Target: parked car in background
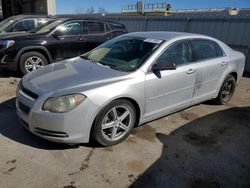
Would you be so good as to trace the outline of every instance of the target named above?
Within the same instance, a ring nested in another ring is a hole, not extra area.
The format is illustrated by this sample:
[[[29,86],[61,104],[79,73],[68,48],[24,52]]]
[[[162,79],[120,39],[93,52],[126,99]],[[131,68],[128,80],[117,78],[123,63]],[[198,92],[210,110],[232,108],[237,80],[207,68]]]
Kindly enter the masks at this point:
[[[6,19],[0,22],[0,35],[3,34],[15,32],[27,32],[33,30],[33,29],[41,27],[54,18],[44,15],[16,15],[18,16],[13,16]]]
[[[91,136],[104,146],[114,145],[126,139],[135,125],[144,123],[195,104],[208,100],[213,99],[219,104],[225,104],[231,99],[237,83],[241,77],[244,69],[245,59],[243,54],[233,50],[222,42],[214,38],[196,34],[172,32],[138,32],[120,36],[105,43],[81,56],[48,66],[24,76],[17,89],[16,107],[18,116],[22,124],[33,133],[41,137],[52,141],[66,143],[87,143]]]
[[[14,70],[20,70],[22,74],[26,74],[32,71],[43,67],[48,64],[61,60],[77,56],[86,52],[105,42],[110,39],[128,32],[123,24],[106,21],[93,19],[93,20],[67,18],[60,18],[41,29],[34,30],[30,33],[13,35],[14,34],[8,35],[0,36],[0,68]]]

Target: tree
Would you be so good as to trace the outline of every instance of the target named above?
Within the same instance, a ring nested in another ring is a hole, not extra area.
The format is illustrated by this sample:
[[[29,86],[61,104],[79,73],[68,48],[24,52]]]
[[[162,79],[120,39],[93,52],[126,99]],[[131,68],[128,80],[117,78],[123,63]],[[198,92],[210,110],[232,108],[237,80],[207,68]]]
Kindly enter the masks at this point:
[[[95,11],[94,7],[91,7],[87,9],[86,13],[91,14],[95,13]]]
[[[84,8],[80,7],[76,7],[75,10],[76,15],[77,14],[81,14],[84,13]]]
[[[106,13],[108,11],[103,7],[99,7],[98,12],[99,13]]]

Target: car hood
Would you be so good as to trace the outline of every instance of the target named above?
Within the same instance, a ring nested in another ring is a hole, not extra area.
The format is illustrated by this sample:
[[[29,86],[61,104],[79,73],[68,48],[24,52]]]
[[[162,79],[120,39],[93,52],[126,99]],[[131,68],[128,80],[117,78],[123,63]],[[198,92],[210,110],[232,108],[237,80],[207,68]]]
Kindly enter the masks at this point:
[[[68,59],[61,62],[52,64],[45,67],[39,70],[37,70],[28,74],[23,77],[22,82],[23,86],[39,95],[46,93],[58,93],[70,91],[71,92],[80,92],[88,90],[97,87],[123,80],[125,75],[129,74],[128,73],[115,70],[108,67],[97,64],[81,58],[77,56],[77,58]]]

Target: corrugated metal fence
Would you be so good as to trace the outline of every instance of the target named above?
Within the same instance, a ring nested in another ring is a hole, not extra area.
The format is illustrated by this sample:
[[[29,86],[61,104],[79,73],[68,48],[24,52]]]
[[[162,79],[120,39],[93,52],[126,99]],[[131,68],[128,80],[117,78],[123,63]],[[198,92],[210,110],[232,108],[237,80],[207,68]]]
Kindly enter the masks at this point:
[[[250,10],[246,10],[242,9],[237,16],[232,16],[227,13],[229,12],[205,13],[182,13],[174,14],[170,16],[152,16],[148,17],[144,16],[123,16],[119,15],[113,16],[106,16],[106,20],[107,19],[122,23],[126,26],[129,32],[142,31],[175,31],[197,33],[208,35],[217,38],[221,40],[233,48],[244,53],[246,57],[246,61],[245,72],[250,73]]]

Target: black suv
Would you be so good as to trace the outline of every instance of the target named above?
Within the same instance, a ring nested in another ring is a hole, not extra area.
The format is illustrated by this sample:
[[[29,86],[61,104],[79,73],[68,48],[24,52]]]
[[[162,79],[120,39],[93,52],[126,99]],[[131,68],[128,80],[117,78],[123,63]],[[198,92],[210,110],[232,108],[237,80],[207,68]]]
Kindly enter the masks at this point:
[[[13,16],[6,19],[1,22],[0,23],[0,34],[4,34],[14,32],[30,31],[36,28],[42,27],[42,26],[46,25],[49,21],[53,20],[53,18],[49,16],[43,15],[19,15],[17,16]]]
[[[53,62],[77,56],[86,52],[94,48],[104,42],[110,39],[125,33],[128,33],[124,25],[118,23],[101,20],[64,18],[61,18],[40,29],[36,30],[29,34],[9,35],[0,36],[0,67],[12,70],[20,70],[22,74],[25,74]]]

